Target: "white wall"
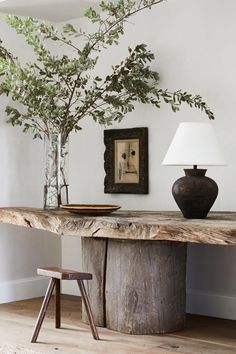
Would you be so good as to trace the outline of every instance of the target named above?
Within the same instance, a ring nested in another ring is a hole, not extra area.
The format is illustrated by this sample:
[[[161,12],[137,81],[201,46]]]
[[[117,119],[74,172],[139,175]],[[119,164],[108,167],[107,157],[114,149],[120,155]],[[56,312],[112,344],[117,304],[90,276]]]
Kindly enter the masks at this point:
[[[236,210],[235,196],[236,192],[235,178],[236,172],[236,150],[234,110],[235,90],[234,79],[236,75],[235,59],[236,55],[235,38],[236,24],[234,18],[236,2],[232,0],[225,2],[218,0],[170,0],[133,18],[127,26],[127,31],[119,46],[105,52],[99,63],[98,72],[106,75],[108,66],[117,62],[127,54],[127,46],[142,42],[146,43],[157,57],[152,67],[161,73],[161,87],[175,90],[181,88],[193,93],[200,93],[207,101],[216,115],[214,125],[219,137],[228,162],[228,167],[209,168],[208,174],[218,182],[220,193],[213,210]],[[83,131],[71,136],[70,151],[70,203],[119,203],[126,209],[167,210],[177,210],[170,191],[174,180],[183,174],[181,167],[161,167],[161,162],[179,122],[184,121],[207,120],[206,116],[197,110],[184,107],[180,113],[174,114],[165,104],[159,111],[150,106],[136,105],[136,111],[128,115],[120,125],[116,124],[113,128],[123,128],[141,126],[149,127],[149,153],[150,195],[104,195],[103,190],[104,171],[103,166],[103,129],[89,120],[83,122]],[[233,247],[190,245],[188,256],[188,311],[236,319],[236,290],[235,285],[236,251]],[[24,135],[18,130],[1,123],[0,132],[1,136],[0,143],[2,170],[0,177],[2,188],[0,199],[0,205],[18,205],[41,206],[43,177],[41,144],[32,141],[30,136]],[[17,281],[24,283],[21,279],[29,280],[33,277],[36,266],[47,261],[57,262],[60,244],[57,238],[40,232],[0,225],[1,243],[1,256],[0,287],[10,282],[12,291],[7,300],[14,298],[13,285],[19,288]],[[78,238],[62,238],[62,265],[80,268],[79,250],[81,245]],[[17,49],[22,56],[26,56],[21,44],[0,21],[1,38],[6,34],[11,41],[11,46]]]
[[[192,93],[201,94],[215,113],[216,119],[213,124],[217,132],[228,163],[228,167],[209,167],[208,174],[218,182],[220,193],[212,210],[236,210],[235,194],[236,190],[235,178],[236,174],[235,104],[236,50],[235,40],[236,24],[235,20],[236,2],[232,0],[226,2],[218,0],[170,0],[133,18],[127,26],[126,33],[118,47],[104,51],[97,70],[100,74],[107,75],[110,65],[118,62],[127,54],[127,46],[144,42],[155,53],[156,59],[151,66],[160,73],[161,81],[159,86],[173,90],[182,89]],[[123,209],[168,210],[178,210],[171,194],[171,187],[174,181],[183,174],[181,167],[160,166],[179,121],[207,121],[207,116],[197,110],[183,106],[181,112],[174,114],[168,106],[164,105],[158,110],[150,106],[138,104],[134,112],[126,116],[122,124],[115,124],[112,128],[123,128],[145,126],[149,127],[149,151],[150,193],[146,195],[121,195],[103,194],[104,171],[103,166],[103,129],[89,120],[83,122],[83,130],[71,137],[70,150],[70,203],[112,203],[122,205]],[[187,310],[191,312],[236,319],[236,287],[235,283],[236,265],[236,249],[231,247],[196,245],[189,245],[188,256],[187,297]],[[62,264],[70,265],[69,246],[71,239],[62,242]]]
[[[0,303],[38,296],[40,296],[44,293],[47,282],[41,277],[36,277],[36,270],[38,266],[47,265],[55,265],[60,264],[61,256],[61,250],[60,239],[55,235],[36,230],[31,230],[14,226],[0,224]],[[1,187],[0,200],[0,206],[22,206],[41,207],[43,204],[43,178],[44,174],[43,169],[43,145],[41,142],[33,141],[31,136],[22,133],[20,129],[9,127],[5,122],[6,115],[3,108],[9,103],[9,99],[0,97],[0,156],[1,164],[0,183]],[[13,49],[17,56],[25,60],[29,60],[32,55],[24,46],[18,36],[4,24],[4,16],[0,14],[0,38],[4,40],[9,49]]]

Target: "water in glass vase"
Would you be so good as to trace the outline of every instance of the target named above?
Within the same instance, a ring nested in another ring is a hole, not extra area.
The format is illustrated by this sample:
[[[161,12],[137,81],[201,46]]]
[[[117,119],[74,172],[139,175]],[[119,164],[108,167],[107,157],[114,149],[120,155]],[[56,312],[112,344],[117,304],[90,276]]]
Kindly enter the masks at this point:
[[[53,133],[55,134],[45,135],[45,175],[44,198],[44,209],[58,209],[61,204],[68,204],[68,145],[68,139],[64,139],[60,133]]]

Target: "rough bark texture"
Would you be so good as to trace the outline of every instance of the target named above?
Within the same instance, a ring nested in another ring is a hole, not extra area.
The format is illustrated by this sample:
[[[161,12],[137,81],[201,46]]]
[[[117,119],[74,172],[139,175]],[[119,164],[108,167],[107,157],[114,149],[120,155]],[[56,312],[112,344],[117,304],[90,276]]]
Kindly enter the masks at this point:
[[[126,211],[116,212],[108,216],[81,216],[62,211],[46,211],[41,209],[25,208],[0,208],[0,222],[50,231],[59,235],[91,237],[138,240],[163,240],[225,245],[236,245],[236,212],[224,212],[208,213],[209,217],[205,219],[184,219],[180,212],[168,212]]]
[[[96,326],[106,327],[105,313],[104,304],[105,298],[104,293],[105,285],[106,257],[107,243],[107,239],[100,239],[82,238],[82,257],[83,271],[85,272],[92,273],[94,279],[87,281],[89,282],[84,282],[88,295],[93,314],[94,320]],[[82,319],[84,322],[88,323],[87,317],[83,304]]]
[[[186,264],[186,244],[182,243],[142,241],[137,242],[131,241],[113,240],[109,239],[108,243],[106,285],[106,318],[107,328],[124,333],[137,334],[146,334],[172,332],[183,329],[185,322],[185,286]]]
[[[145,334],[169,332],[183,328],[185,315],[185,278],[186,256],[186,242],[226,245],[236,245],[236,213],[210,213],[208,218],[203,220],[191,219],[184,219],[179,212],[152,212],[132,211],[116,212],[108,216],[82,216],[63,211],[47,211],[39,209],[23,208],[0,208],[0,222],[45,230],[61,235],[83,236],[83,270],[93,274],[93,280],[88,282],[88,291],[96,325],[127,333]]]

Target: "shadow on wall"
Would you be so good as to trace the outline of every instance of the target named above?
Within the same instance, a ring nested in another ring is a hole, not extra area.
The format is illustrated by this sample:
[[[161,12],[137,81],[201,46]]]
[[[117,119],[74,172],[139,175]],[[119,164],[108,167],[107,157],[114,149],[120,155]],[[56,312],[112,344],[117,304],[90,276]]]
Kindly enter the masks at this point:
[[[31,136],[23,133],[20,129],[7,126],[4,122],[1,124],[0,135],[0,145],[2,168],[2,172],[0,178],[0,182],[2,187],[2,191],[0,197],[0,204],[7,206],[42,206],[43,200],[43,149],[43,143],[40,141],[33,141]]]
[[[45,292],[45,288],[47,281],[36,276],[36,271],[37,267],[45,265],[46,266],[53,265],[58,267],[61,263],[61,241],[59,237],[50,233],[9,225],[0,225],[0,237],[1,241],[0,254],[0,303],[42,296]],[[0,200],[0,206],[25,206],[42,207],[43,203],[43,143],[39,141],[33,141],[31,136],[22,133],[20,129],[7,126],[3,120],[0,123],[0,156],[1,166],[0,183],[1,187]]]
[[[191,313],[202,314],[217,317],[226,318],[236,320],[236,283],[228,280],[235,279],[236,267],[236,261],[232,262],[235,258],[235,247],[231,246],[211,245],[189,244],[188,249],[187,276],[187,312]]]
[[[0,226],[1,247],[0,250],[0,303],[35,297],[44,295],[48,281],[38,276],[36,271],[38,267],[43,265],[50,266],[60,266],[61,262],[61,239],[56,235],[38,230],[33,230],[21,227],[10,225],[1,225]]]

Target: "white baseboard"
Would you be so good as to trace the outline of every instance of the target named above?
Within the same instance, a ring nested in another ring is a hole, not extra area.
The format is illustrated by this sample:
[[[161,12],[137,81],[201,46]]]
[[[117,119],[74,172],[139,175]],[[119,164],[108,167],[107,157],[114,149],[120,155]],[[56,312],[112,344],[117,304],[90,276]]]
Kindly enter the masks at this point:
[[[236,296],[223,295],[221,294],[205,292],[193,289],[187,289],[187,297],[186,312],[189,313],[229,319],[236,320]],[[0,283],[0,303],[4,303],[43,296],[44,296],[48,283],[48,279],[43,277],[33,277],[29,278],[26,278]],[[71,284],[63,281],[62,292],[67,294],[80,295],[76,282],[70,282]]]
[[[48,285],[49,279],[45,277],[39,276],[34,277],[19,279],[11,281],[4,282],[0,282],[0,304],[10,302],[44,296]],[[62,293],[65,294],[80,296],[80,292],[76,281],[62,281]]]
[[[221,318],[227,319],[236,320],[236,296],[231,296],[220,294],[205,292],[193,289],[187,289],[187,297],[186,312],[189,313]]]
[[[4,282],[0,282],[0,303],[4,303],[21,300],[44,296],[46,291],[46,288],[48,284],[48,279],[40,276],[41,277],[34,277],[19,279],[11,281]]]

